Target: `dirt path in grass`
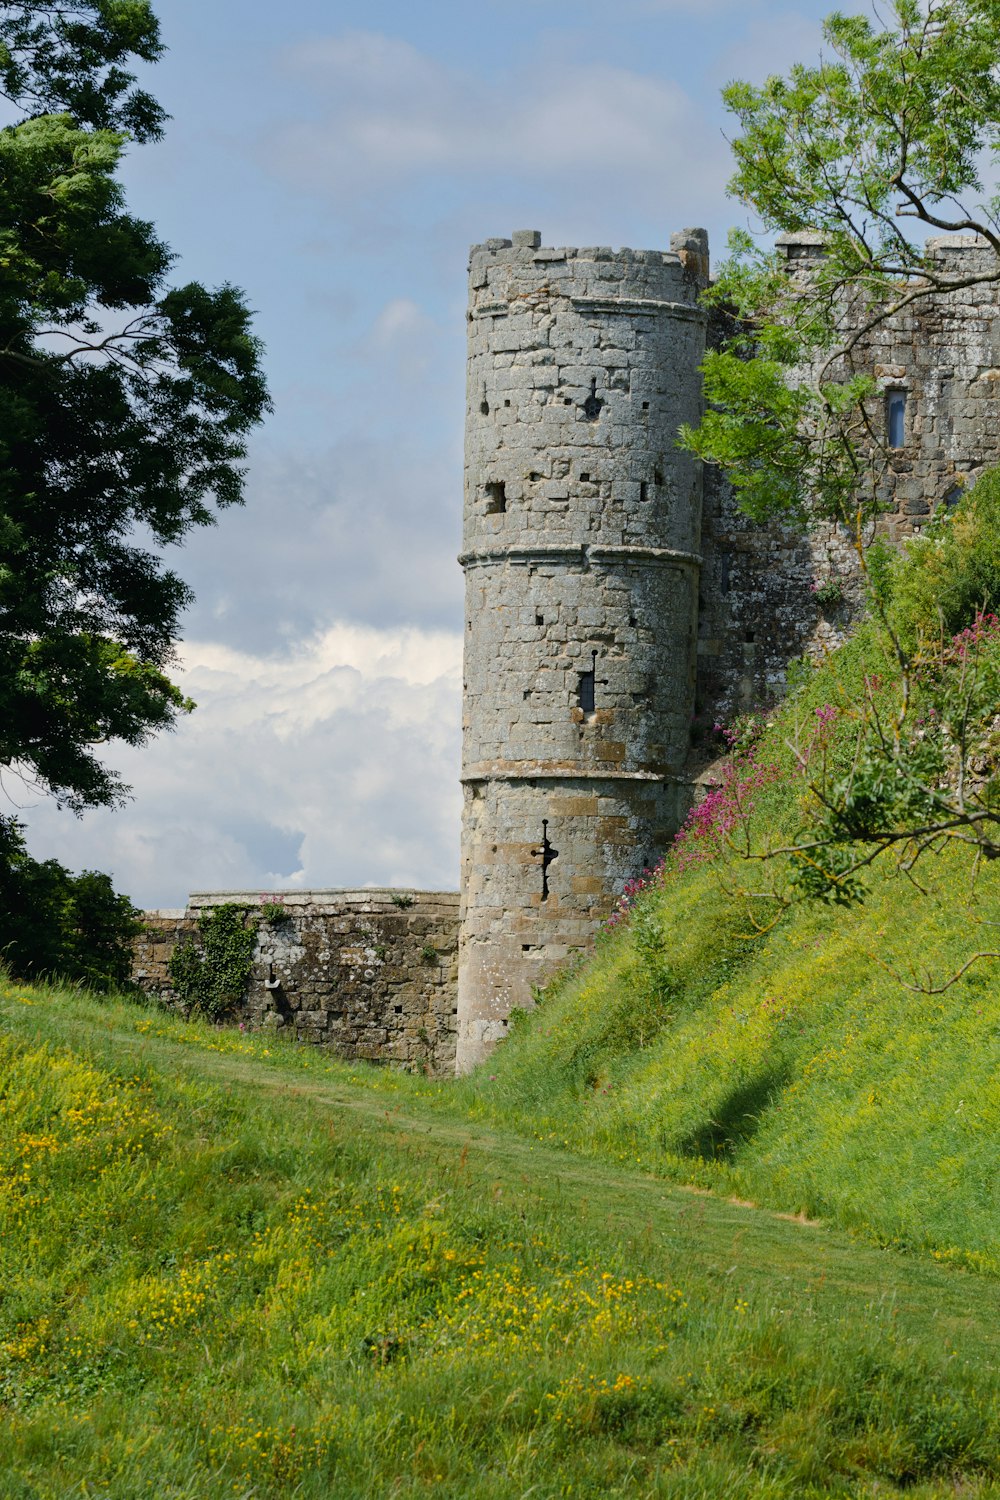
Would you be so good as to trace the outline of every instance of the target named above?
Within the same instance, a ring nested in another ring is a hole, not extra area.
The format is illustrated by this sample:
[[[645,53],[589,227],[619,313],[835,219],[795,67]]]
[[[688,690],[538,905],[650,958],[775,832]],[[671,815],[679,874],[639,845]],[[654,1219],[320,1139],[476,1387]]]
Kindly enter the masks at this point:
[[[614,1236],[620,1244],[640,1244],[675,1266],[688,1264],[736,1292],[767,1298],[773,1306],[812,1309],[810,1315],[842,1318],[852,1303],[860,1317],[871,1304],[890,1305],[899,1324],[925,1336],[930,1326],[943,1343],[960,1345],[960,1357],[991,1364],[1000,1359],[1000,1282],[938,1264],[926,1256],[879,1250],[830,1226],[673,1184],[625,1165],[614,1165],[435,1109],[412,1096],[398,1102],[364,1083],[312,1075],[273,1060],[214,1051],[202,1046],[46,1008],[44,1018],[8,1003],[0,1007],[4,1019],[21,1038],[63,1043],[107,1058],[120,1068],[124,1056],[152,1064],[168,1076],[184,1074],[280,1102],[283,1113],[320,1110],[343,1121],[347,1132],[375,1132],[436,1180],[459,1175],[491,1198],[543,1206]]]

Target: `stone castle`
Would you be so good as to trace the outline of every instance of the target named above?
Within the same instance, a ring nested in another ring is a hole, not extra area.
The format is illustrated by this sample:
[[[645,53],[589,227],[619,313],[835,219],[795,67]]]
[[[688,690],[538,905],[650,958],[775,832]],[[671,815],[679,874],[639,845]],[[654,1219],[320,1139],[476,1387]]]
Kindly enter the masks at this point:
[[[289,915],[279,928],[262,923],[247,1005],[252,1023],[279,1026],[345,1054],[447,1071],[473,1067],[505,1033],[509,1013],[590,940],[627,883],[662,854],[696,796],[691,726],[778,697],[788,660],[841,639],[857,592],[853,548],[834,528],[810,536],[748,522],[718,474],[676,446],[678,428],[702,414],[700,367],[706,347],[721,334],[698,302],[709,277],[708,236],[696,228],[673,235],[669,251],[545,248],[534,230],[474,246],[470,257],[464,530],[461,558],[466,584],[463,709],[461,893],[298,892],[282,897]],[[863,353],[884,394],[892,463],[884,481],[888,536],[905,539],[1000,449],[1000,310],[992,286],[979,284],[916,303],[875,334]],[[216,893],[191,899],[185,912],[150,912],[135,971],[142,984],[170,1000],[166,958],[203,909],[228,899],[256,905],[256,893]],[[982,271],[993,252],[971,237],[930,240],[927,250],[956,270]],[[777,242],[795,275],[823,250],[820,237],[803,233]]]

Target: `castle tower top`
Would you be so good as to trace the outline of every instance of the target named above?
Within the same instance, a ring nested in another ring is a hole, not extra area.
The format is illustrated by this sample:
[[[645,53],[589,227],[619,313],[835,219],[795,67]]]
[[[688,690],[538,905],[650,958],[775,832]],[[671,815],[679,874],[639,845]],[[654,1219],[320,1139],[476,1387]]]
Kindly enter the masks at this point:
[[[694,307],[697,291],[707,284],[709,273],[708,233],[702,228],[685,228],[671,235],[669,251],[607,247],[543,247],[539,230],[515,230],[510,238],[491,238],[470,248],[470,287],[472,292],[494,286],[500,293],[521,268],[524,279],[537,286],[539,270],[550,269],[554,279],[572,281],[574,297],[600,291],[620,296],[626,288],[613,285],[622,281],[647,297],[681,301]]]

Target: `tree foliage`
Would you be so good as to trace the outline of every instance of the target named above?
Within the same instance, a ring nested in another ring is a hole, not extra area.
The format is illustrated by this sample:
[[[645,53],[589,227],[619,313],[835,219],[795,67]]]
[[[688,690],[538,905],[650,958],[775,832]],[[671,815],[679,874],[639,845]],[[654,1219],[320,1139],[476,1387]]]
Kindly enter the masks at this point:
[[[927,858],[957,844],[969,852],[969,900],[982,861],[1000,858],[1000,477],[990,472],[957,507],[899,553],[872,539],[867,526],[892,499],[885,473],[893,461],[873,351],[892,344],[892,320],[948,293],[1000,283],[1000,198],[983,185],[1000,155],[1000,6],[991,0],[891,0],[883,20],[833,14],[825,23],[826,56],[758,86],[736,82],[724,94],[739,123],[731,190],[755,215],[769,246],[742,230],[731,235],[731,255],[708,297],[729,315],[730,335],[704,363],[707,416],[681,439],[691,450],[725,470],[749,515],[803,525],[834,519],[853,531],[870,613],[850,651],[868,663],[857,682],[807,715],[789,744],[801,784],[799,825],[777,841],[757,839],[752,808],[762,767],[736,764],[723,788],[731,824],[714,832],[743,859],[766,862],[772,872],[757,895],[771,916],[802,897],[846,904],[864,899],[868,867],[889,858],[896,873],[918,884]],[[929,232],[978,236],[976,256],[942,256],[924,242]],[[793,261],[769,245],[781,231],[797,238],[804,258]],[[958,970],[997,954],[980,949]]]
[[[191,706],[168,676],[181,611],[191,598],[187,585],[163,561],[162,548],[214,519],[214,509],[241,501],[246,438],[269,404],[245,297],[229,284],[212,291],[198,283],[170,286],[171,253],[151,224],[129,213],[116,172],[129,140],[153,140],[162,132],[163,112],[130,72],[131,60],[153,61],[161,50],[156,20],[145,0],[70,0],[57,6],[0,5],[0,85],[17,119],[0,131],[0,767],[14,766],[74,808],[118,801],[128,789],[99,760],[94,747],[115,738],[137,745]]]
[[[909,990],[939,994],[975,964],[1000,958],[992,933],[1000,923],[977,894],[982,867],[1000,856],[1000,469],[988,470],[962,500],[899,551],[877,543],[869,558],[868,581],[873,607],[846,643],[824,661],[797,663],[791,694],[769,723],[755,715],[727,732],[731,748],[714,786],[690,814],[674,845],[670,869],[710,860],[728,894],[758,931],[769,930],[793,904],[806,900],[846,907],[866,901],[875,867],[911,884],[914,894],[964,911],[969,939],[966,955],[950,974],[933,974],[919,953],[897,978]],[[938,860],[946,851],[966,858]]]
[[[842,752],[836,757],[813,753],[818,737],[814,730],[798,750],[807,793],[803,803],[807,818],[791,848],[765,851],[768,859],[780,852],[790,855],[793,891],[844,905],[865,898],[864,872],[882,856],[892,852],[899,871],[911,875],[921,857],[960,841],[980,860],[1000,858],[1000,737],[996,713],[1000,698],[1000,617],[978,614],[971,625],[954,635],[921,635],[901,674],[892,670],[892,642],[883,642],[888,671],[864,676],[861,693],[840,703],[834,713]]]
[[[876,384],[865,358],[866,343],[884,323],[930,296],[1000,279],[1000,198],[984,191],[983,168],[1000,152],[1000,10],[994,0],[892,0],[887,26],[864,17],[833,14],[823,26],[828,53],[816,66],[795,66],[787,78],[769,77],[761,87],[735,82],[723,95],[741,128],[732,146],[738,166],[729,190],[749,208],[766,236],[767,246],[739,230],[709,298],[737,315],[733,336],[705,362],[705,388],[711,407],[699,429],[685,431],[687,446],[726,471],[750,515],[804,522],[821,515],[853,522],[879,508],[879,480],[889,457]],[[923,240],[929,231],[981,235],[986,263],[968,270],[928,253]],[[770,244],[776,232],[816,235],[807,275],[796,274]]]
[[[14,819],[0,818],[0,963],[18,978],[58,977],[98,990],[126,987],[130,978],[133,940],[139,929],[138,913],[127,897],[115,893],[109,876],[90,870],[74,876],[55,860],[37,861],[26,852],[20,826]]]
[[[136,141],[156,140],[161,134],[166,115],[155,99],[138,86],[130,66],[133,58],[152,64],[162,54],[158,23],[147,0],[61,0],[59,4],[31,3],[0,4],[0,93],[18,109],[34,114],[68,111],[78,121],[98,129],[126,131]]]
[[[989,469],[952,512],[944,515],[901,553],[880,549],[871,573],[876,609],[865,628],[871,665],[831,713],[842,748],[838,757],[814,753],[828,735],[812,731],[796,745],[797,760],[809,788],[808,819],[792,852],[795,887],[803,894],[844,903],[864,897],[863,872],[881,856],[892,852],[900,869],[909,874],[925,854],[958,842],[968,847],[976,861],[1000,856],[1000,472]]]

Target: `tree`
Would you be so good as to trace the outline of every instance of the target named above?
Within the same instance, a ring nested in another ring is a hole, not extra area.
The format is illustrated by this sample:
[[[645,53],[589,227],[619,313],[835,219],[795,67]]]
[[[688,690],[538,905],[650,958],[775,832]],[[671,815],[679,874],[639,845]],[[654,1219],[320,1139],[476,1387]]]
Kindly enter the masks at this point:
[[[0,90],[18,118],[0,131],[0,768],[15,767],[72,808],[120,802],[129,790],[99,760],[94,748],[114,738],[138,745],[192,706],[168,676],[180,614],[192,594],[164,561],[160,549],[215,519],[213,510],[241,502],[247,435],[270,406],[245,297],[233,286],[168,285],[172,256],[151,225],[128,212],[116,171],[128,142],[156,140],[166,118],[156,101],[135,82],[134,61],[153,62],[162,51],[157,22],[146,0],[63,0],[58,4],[0,4]]]
[[[760,897],[771,914],[804,897],[846,904],[863,899],[868,868],[886,857],[916,884],[917,862],[955,845],[968,852],[970,924],[976,876],[984,861],[1000,859],[1000,556],[996,543],[1000,474],[987,474],[948,518],[940,518],[903,557],[862,545],[886,500],[883,479],[891,458],[870,352],[885,324],[922,302],[969,286],[1000,284],[1000,197],[983,189],[984,164],[1000,157],[1000,6],[990,0],[890,0],[888,24],[834,14],[823,26],[829,54],[814,67],[795,66],[787,78],[771,77],[760,87],[734,82],[723,96],[739,122],[731,191],[757,215],[768,245],[740,230],[708,300],[731,315],[730,335],[703,365],[709,409],[698,429],[685,429],[683,443],[729,476],[741,507],[754,518],[807,526],[830,519],[849,526],[854,536],[870,617],[859,645],[871,658],[858,683],[805,720],[790,746],[802,780],[801,823],[788,837],[759,842],[748,814],[760,768],[736,761],[716,798],[733,825],[720,825],[729,850],[746,860],[777,861],[771,888]],[[978,235],[985,251],[967,268],[927,253],[922,241],[928,231]],[[776,232],[812,233],[816,252],[800,272],[770,246]],[[976,952],[940,985],[927,976],[912,988],[942,989],[989,952]]]
[[[879,510],[879,480],[888,458],[874,383],[864,361],[865,345],[881,325],[924,299],[975,284],[1000,282],[1000,197],[983,193],[983,161],[1000,153],[1000,10],[993,0],[890,0],[893,24],[882,27],[863,17],[830,16],[823,29],[831,55],[814,67],[796,66],[788,78],[770,77],[761,88],[737,81],[723,93],[742,130],[732,145],[738,165],[729,190],[756,214],[770,242],[775,232],[813,231],[823,246],[806,276],[791,275],[783,258],[742,231],[730,236],[731,254],[710,295],[737,316],[732,338],[705,360],[705,391],[712,406],[699,428],[685,432],[687,446],[728,473],[743,507],[751,516],[806,522],[825,516],[856,524]],[[984,266],[965,274],[934,259],[912,235],[916,229],[980,235],[990,252]]]
[[[0,819],[0,966],[21,979],[56,977],[101,991],[128,987],[133,959],[133,942],[141,927],[140,915],[126,896],[115,893],[108,875],[88,870],[75,877],[55,860],[37,861],[26,852],[20,826],[14,819]]]

